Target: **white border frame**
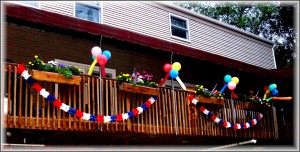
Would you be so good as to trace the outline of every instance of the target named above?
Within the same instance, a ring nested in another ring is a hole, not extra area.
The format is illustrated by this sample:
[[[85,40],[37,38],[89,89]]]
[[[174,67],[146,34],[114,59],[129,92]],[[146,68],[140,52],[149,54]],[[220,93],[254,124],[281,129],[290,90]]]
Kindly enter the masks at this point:
[[[98,22],[99,24],[103,24],[103,6],[102,1],[99,1],[99,4],[101,5],[98,6],[87,3],[90,1],[73,1],[73,17],[75,18],[82,19],[77,17],[76,16],[75,12],[76,13],[75,9],[76,3],[77,3],[91,7],[99,9],[99,14],[100,12],[99,18],[99,22]],[[84,20],[92,22],[94,21],[92,21],[84,19],[81,20]],[[98,23],[97,22],[93,22],[96,23]]]
[[[25,4],[27,3],[21,3],[23,2],[27,2],[25,1],[5,1],[7,2],[16,4],[28,7],[39,9],[41,8],[41,2],[39,1],[30,1],[33,2],[37,2],[37,7],[35,7],[31,5]]]
[[[173,38],[181,40],[187,42],[191,42],[190,32],[189,23],[189,19],[187,18],[181,17],[181,16],[170,13],[169,14],[169,27],[170,37]],[[171,25],[172,27],[171,20],[171,16],[184,20],[185,20],[187,25],[188,39],[186,39],[172,35],[172,29]]]

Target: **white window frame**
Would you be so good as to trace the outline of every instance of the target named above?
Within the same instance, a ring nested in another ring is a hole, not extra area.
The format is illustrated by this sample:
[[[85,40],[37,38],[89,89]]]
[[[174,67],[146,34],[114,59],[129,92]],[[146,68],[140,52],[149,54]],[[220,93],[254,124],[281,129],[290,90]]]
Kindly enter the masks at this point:
[[[36,2],[37,3],[37,7],[30,5],[29,5],[25,3],[22,3],[25,1],[6,1],[8,2],[21,5],[28,7],[30,7],[40,9],[41,6],[39,5],[41,5],[39,1],[33,1],[31,2]]]
[[[90,1],[74,1],[73,4],[73,17],[80,19],[82,18],[80,18],[76,17],[76,3],[77,3],[88,6],[89,7],[91,7],[99,9],[99,14],[100,12],[99,18],[99,22],[97,23],[103,24],[103,6],[102,2],[99,1],[99,6],[90,4],[91,3],[87,3]],[[86,20],[87,19],[83,19],[81,20],[84,20],[92,22],[94,21]],[[98,22],[93,22],[96,23]]]
[[[174,88],[178,89],[183,90],[180,85],[176,80],[177,79],[173,79],[174,87]],[[172,85],[171,81],[172,82],[169,78],[162,86],[163,87],[171,87]],[[183,82],[186,87],[195,88],[196,86],[196,85],[191,83],[187,83]],[[160,79],[163,80],[163,78]]]
[[[191,39],[190,34],[189,23],[189,19],[183,17],[170,13],[169,14],[169,29],[171,38],[173,38],[181,40],[186,42],[190,42]],[[174,35],[172,35],[172,26],[171,17],[175,17],[181,19],[181,20],[185,20],[186,21],[187,31],[187,37],[188,35],[187,39],[182,38]]]
[[[85,64],[69,61],[58,59],[54,59],[55,62],[56,60],[58,64],[64,64],[69,66],[73,66],[71,65],[79,67],[83,73],[84,74],[88,74],[88,71],[91,65]],[[116,79],[116,69],[106,68],[105,69],[106,74],[110,74],[112,79]],[[99,66],[95,66],[93,70],[93,72],[99,72]]]

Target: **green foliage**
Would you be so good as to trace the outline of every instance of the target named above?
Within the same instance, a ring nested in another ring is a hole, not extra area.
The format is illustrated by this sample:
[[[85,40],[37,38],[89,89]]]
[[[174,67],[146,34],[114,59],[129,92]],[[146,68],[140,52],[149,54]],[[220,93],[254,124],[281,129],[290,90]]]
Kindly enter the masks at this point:
[[[267,3],[257,2],[247,2],[240,2],[242,3],[234,2],[174,2],[174,4],[187,9],[191,10],[195,12],[215,19],[229,24],[245,30],[254,34],[259,35],[274,42],[274,49],[277,67],[289,67],[293,66],[295,55],[294,47],[296,43],[296,37],[295,28],[293,24],[294,16],[294,10],[297,3],[281,4],[278,2],[271,2]]]
[[[138,85],[150,87],[157,88],[158,86],[158,84],[152,81],[151,81],[153,76],[148,74],[144,71],[140,75],[138,71],[136,75],[125,74],[121,73],[121,74],[117,76],[116,81],[119,82],[124,82],[129,83],[135,86]]]
[[[209,89],[203,87],[203,85],[196,85],[195,90],[195,94],[204,96],[205,97],[214,97],[218,98],[223,99],[224,95],[226,94],[222,93],[224,94],[220,94],[218,91],[212,92],[208,90]]]
[[[80,69],[76,66],[66,66],[63,64],[57,64],[57,63],[53,61],[47,62],[49,63],[44,63],[43,59],[42,59],[41,55],[35,55],[33,60],[30,63],[29,61],[29,65],[28,69],[32,70],[33,69],[43,71],[58,73],[65,75],[66,78],[68,79],[72,78],[72,75],[81,75]]]

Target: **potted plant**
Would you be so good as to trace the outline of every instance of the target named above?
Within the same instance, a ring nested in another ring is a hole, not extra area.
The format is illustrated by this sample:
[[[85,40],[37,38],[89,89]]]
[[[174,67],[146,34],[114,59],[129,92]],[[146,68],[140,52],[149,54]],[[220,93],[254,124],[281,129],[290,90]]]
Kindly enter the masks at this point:
[[[60,83],[75,85],[80,85],[81,79],[82,79],[80,69],[76,66],[67,66],[63,64],[59,64],[55,61],[50,61],[47,63],[45,63],[40,55],[35,55],[34,58],[29,64],[28,68],[31,75],[35,80]]]
[[[138,72],[134,72],[136,71],[134,70],[133,74],[125,74],[121,73],[121,74],[117,76],[116,81],[117,81],[119,86],[119,90],[126,91],[124,92],[138,93],[156,96],[159,96],[159,93],[158,84],[152,81],[153,75],[147,74],[146,71],[142,71],[142,73]]]
[[[220,92],[216,90],[212,91],[210,91],[206,88],[203,87],[203,85],[196,85],[195,92],[196,96],[195,97],[199,102],[213,104],[223,105],[224,103],[224,93],[222,94],[218,93]]]

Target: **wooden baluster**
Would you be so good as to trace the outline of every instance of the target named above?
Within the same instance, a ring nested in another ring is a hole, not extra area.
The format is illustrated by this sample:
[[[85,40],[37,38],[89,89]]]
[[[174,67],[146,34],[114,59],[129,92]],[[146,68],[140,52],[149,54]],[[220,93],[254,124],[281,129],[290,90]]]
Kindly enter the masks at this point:
[[[173,126],[174,114],[173,116],[175,108],[174,110],[173,108],[173,104],[174,104],[172,99],[171,96],[172,96],[171,89],[169,89],[168,92],[168,104],[166,105],[169,105],[169,115],[170,127],[169,125],[170,129],[170,134],[173,134]]]
[[[96,79],[96,84],[97,84],[96,88],[97,94],[96,92],[97,98],[97,115],[101,115],[100,112],[100,107],[103,107],[103,105],[101,105],[100,100],[100,95],[99,90],[100,92],[100,87],[99,83],[100,83],[99,79]],[[100,130],[101,129],[101,125],[104,123],[97,122],[97,130]]]
[[[110,115],[108,105],[109,107],[108,96],[108,81],[109,80],[105,79],[105,85],[104,83],[105,86],[105,98],[102,99],[105,99],[105,104],[106,102],[105,106],[106,104],[106,109],[105,110],[106,116],[109,116]],[[110,122],[109,122],[107,123],[106,124],[106,130],[109,131],[110,130],[109,125]],[[104,81],[103,78],[102,81]],[[104,86],[102,87],[103,89],[104,87]],[[103,92],[104,92],[104,90],[102,90]],[[102,94],[104,95],[104,93]]]
[[[71,92],[71,88],[74,88],[74,86],[69,86],[68,89],[68,99],[69,97],[68,102],[69,100],[68,104],[71,108],[72,106],[71,99],[72,95]],[[68,114],[68,128],[66,129],[73,130],[72,126],[71,125],[71,114]]]
[[[109,80],[109,85],[110,99],[109,97],[110,101],[111,113],[111,115],[115,115],[115,116],[119,113],[115,113],[114,109],[115,107],[113,99],[112,83],[112,80]],[[114,127],[116,123],[117,122],[113,122],[111,125],[111,131],[115,132],[115,127]]]
[[[13,125],[16,129],[17,126],[16,119],[16,113],[17,111],[16,106],[17,102],[16,104],[17,100],[16,102],[17,90],[17,68],[18,67],[14,66],[14,72],[13,70],[14,74],[14,93],[13,98],[14,96],[13,103],[14,103],[13,106]]]
[[[25,128],[29,127],[28,126],[28,115],[27,117],[28,111],[28,96],[29,84],[27,83],[25,83],[25,87],[26,85],[25,90]]]
[[[158,118],[160,117],[157,116],[160,116],[160,113],[158,107],[159,97],[155,102],[153,106],[155,105],[155,114],[156,118],[153,119],[156,120],[156,125],[155,123],[156,129],[156,134],[160,134],[161,133],[160,130],[161,126],[160,128],[161,125],[162,124],[158,122],[162,120]]]
[[[87,102],[88,106],[87,104],[88,108],[87,113],[90,114],[91,114],[91,83],[93,82],[91,82],[93,78],[91,76],[90,79],[88,81],[88,97],[87,101],[89,102]],[[88,124],[88,130],[91,130],[91,121],[87,120],[84,121]]]
[[[77,90],[77,86],[74,86],[73,89],[73,98],[72,102],[73,100],[73,105],[74,109],[78,110],[77,109],[77,105],[76,107],[77,101],[78,99],[76,98],[76,94],[78,94]],[[77,119],[75,115],[73,115],[73,118],[72,116],[73,120],[74,130],[78,130],[77,125],[76,121],[77,123]],[[78,96],[79,99],[80,97]]]
[[[36,123],[35,121],[36,125],[36,128],[40,127],[39,126],[39,103],[40,99],[39,101],[40,97],[38,93],[34,93],[36,94]]]
[[[8,105],[7,122],[7,127],[11,127],[11,121],[10,123],[11,113],[12,112],[11,109],[12,104],[11,101],[11,92],[12,94],[11,89],[11,80],[12,82],[11,75],[11,70],[12,72],[11,67],[12,69],[11,65],[8,65],[8,91],[7,89],[8,93],[7,91],[8,97],[7,96],[8,100],[7,102],[8,102],[7,106]]]
[[[117,84],[115,80],[113,81],[114,89],[114,99],[115,111],[113,111],[117,114],[122,114],[122,112],[118,111],[118,100],[117,96],[118,98],[117,89]],[[115,127],[117,132],[118,132],[119,122],[116,122]]]
[[[83,111],[82,108],[82,104],[84,104],[85,100],[84,96],[85,92],[85,83],[86,85],[85,81],[86,77],[83,77],[83,81],[82,82],[80,87],[79,85],[79,93],[78,97],[79,95],[78,105],[78,107],[79,105],[78,110],[82,112]],[[79,130],[82,130],[82,120],[83,119],[79,118],[79,122],[78,124]]]
[[[19,90],[19,94],[18,92],[19,96],[19,108],[18,113],[19,111],[18,116],[19,120],[18,118],[18,124],[20,128],[24,128],[24,124],[20,123],[22,122],[22,116],[23,118],[22,113],[22,101],[23,97],[22,99],[23,85],[22,86],[23,82],[23,77],[21,76],[19,76],[19,84],[20,82]],[[17,73],[16,70],[15,72]],[[4,101],[3,99],[2,101]]]
[[[92,90],[91,95],[92,95],[91,100],[91,104],[92,108],[91,109],[91,113],[89,113],[95,115],[96,114],[95,109],[95,77],[92,77],[92,83],[91,81],[92,85],[91,92]],[[89,120],[89,124],[91,127],[89,128],[94,130],[95,124],[94,126],[94,122],[92,125],[92,121]]]

